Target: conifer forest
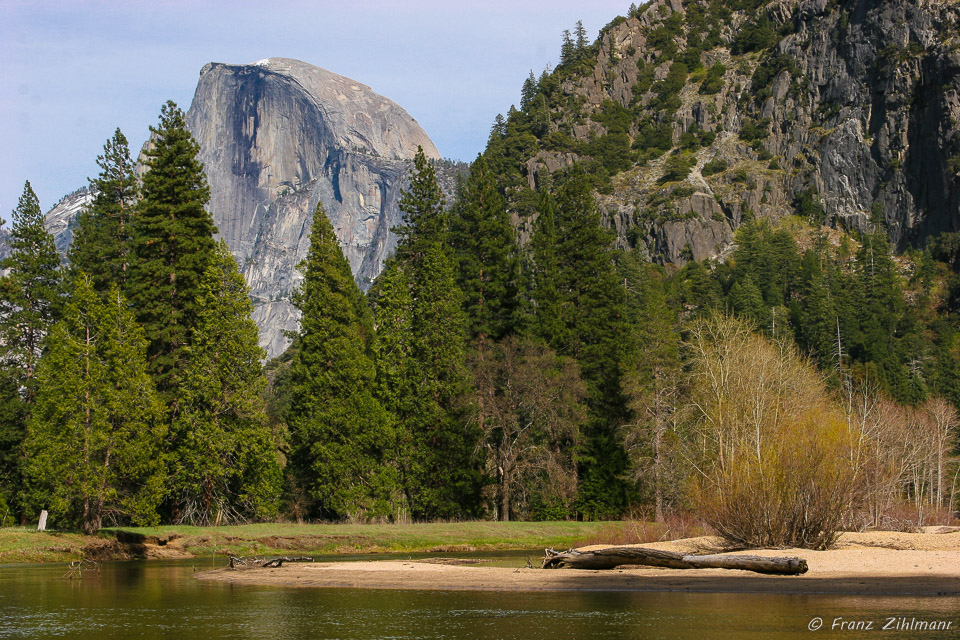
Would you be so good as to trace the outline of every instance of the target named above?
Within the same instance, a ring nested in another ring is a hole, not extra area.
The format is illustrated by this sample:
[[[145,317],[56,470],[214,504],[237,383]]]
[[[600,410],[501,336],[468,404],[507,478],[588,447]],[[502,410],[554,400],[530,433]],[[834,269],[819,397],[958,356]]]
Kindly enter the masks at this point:
[[[639,72],[630,106],[608,101],[595,114],[581,114],[566,81],[632,54],[611,49],[608,27],[592,45],[580,25],[563,35],[559,65],[525,81],[518,106],[494,121],[485,151],[459,174],[454,197],[445,199],[434,162],[418,152],[403,192],[397,248],[367,292],[359,288],[322,205],[316,205],[294,304],[302,317],[287,352],[269,361],[260,345],[247,285],[206,208],[211,191],[182,111],[172,102],[163,105],[140,171],[119,128],[104,146],[90,190],[96,196],[77,219],[67,257],[59,255],[29,181],[12,215],[0,289],[0,516],[5,524],[29,522],[44,508],[57,527],[94,532],[109,525],[214,524],[281,520],[375,522],[663,518],[692,512],[724,537],[747,544],[827,548],[839,530],[958,510],[960,371],[960,232],[942,232],[915,243],[892,235],[881,214],[859,226],[825,225],[819,194],[805,184],[791,204],[792,214],[773,219],[738,204],[732,249],[721,257],[665,262],[643,247],[645,230],[677,213],[697,152],[714,144],[716,132],[670,126],[682,92],[711,96],[724,87],[726,68],[705,55],[719,43],[689,37],[694,27],[709,35],[713,13],[689,11],[657,28],[677,31],[656,54],[671,63],[655,78],[650,61]],[[656,166],[658,195],[637,206],[635,226],[619,234],[597,198],[610,193],[623,170]],[[765,55],[784,35],[762,19],[738,32],[733,54]],[[737,134],[761,172],[780,170],[762,148],[767,123],[757,114]],[[533,174],[530,161],[542,150],[577,155],[577,162]],[[697,176],[726,175],[734,185],[751,182],[719,158],[696,166]],[[602,133],[583,141],[572,134],[585,121]],[[763,63],[778,73],[791,64],[770,54]]]

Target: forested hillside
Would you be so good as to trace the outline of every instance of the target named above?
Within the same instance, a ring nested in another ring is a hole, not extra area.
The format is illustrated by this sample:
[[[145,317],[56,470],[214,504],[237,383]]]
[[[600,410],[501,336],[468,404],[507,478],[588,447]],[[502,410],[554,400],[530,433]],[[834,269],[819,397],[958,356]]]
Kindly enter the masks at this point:
[[[45,507],[59,525],[95,530],[105,522],[224,522],[276,518],[370,521],[597,519],[693,512],[731,540],[749,544],[828,547],[840,527],[943,520],[957,507],[957,408],[960,400],[960,243],[955,195],[952,42],[941,28],[953,20],[956,6],[896,1],[884,5],[716,0],[711,2],[653,2],[611,22],[591,44],[579,24],[561,39],[561,64],[523,83],[520,107],[495,120],[487,147],[446,202],[433,164],[419,151],[399,205],[398,247],[367,295],[357,287],[322,206],[314,212],[302,283],[293,299],[303,318],[286,354],[262,367],[245,286],[203,207],[209,193],[193,142],[175,105],[164,106],[144,179],[137,181],[120,131],[105,147],[93,202],[79,221],[67,269],[62,272],[28,184],[15,215],[3,294],[4,389],[2,487],[11,514],[24,520]],[[907,41],[901,53],[886,49],[897,32]],[[896,58],[894,76],[874,56]],[[856,153],[844,131],[860,131]],[[913,86],[910,98],[885,82]],[[921,155],[913,139],[932,141]]]

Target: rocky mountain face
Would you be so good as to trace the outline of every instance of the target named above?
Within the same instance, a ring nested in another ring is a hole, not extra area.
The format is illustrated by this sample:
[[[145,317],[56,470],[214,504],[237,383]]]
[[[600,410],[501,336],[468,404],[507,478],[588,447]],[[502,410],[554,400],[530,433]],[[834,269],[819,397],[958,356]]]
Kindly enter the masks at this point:
[[[186,115],[188,127],[198,142],[211,191],[209,207],[221,235],[230,247],[251,290],[255,319],[261,331],[261,344],[272,358],[282,352],[289,343],[283,331],[297,329],[298,313],[289,300],[301,277],[295,267],[307,254],[312,217],[318,202],[322,203],[359,284],[366,289],[397,242],[390,229],[403,221],[397,204],[419,145],[429,159],[440,160],[436,147],[418,123],[398,105],[357,82],[303,62],[280,58],[272,58],[248,65],[208,64],[202,69],[193,101]],[[69,245],[71,222],[91,195],[83,190],[64,199],[47,214],[47,224],[62,251]]]
[[[254,316],[261,329],[261,342],[273,356],[281,353],[288,343],[282,331],[296,329],[298,315],[289,300],[300,279],[295,267],[307,255],[310,223],[318,201],[322,202],[356,278],[364,288],[375,278],[396,242],[389,229],[402,221],[397,203],[418,145],[430,159],[440,159],[438,151],[423,129],[402,108],[358,82],[296,60],[272,58],[250,65],[208,64],[203,68],[191,107],[186,115],[188,126],[198,142],[211,189],[210,212],[239,263],[254,298]]]
[[[928,236],[960,229],[960,3],[925,0],[848,1],[806,0],[656,0],[606,25],[596,43],[581,52],[568,50],[568,60],[527,88],[526,108],[511,115],[535,124],[536,143],[522,161],[531,187],[546,173],[565,170],[576,162],[614,167],[608,182],[599,189],[598,200],[609,224],[617,230],[620,247],[636,249],[659,261],[678,264],[723,254],[741,221],[752,216],[778,217],[798,213],[815,222],[857,231],[883,224],[898,247],[923,243]]]

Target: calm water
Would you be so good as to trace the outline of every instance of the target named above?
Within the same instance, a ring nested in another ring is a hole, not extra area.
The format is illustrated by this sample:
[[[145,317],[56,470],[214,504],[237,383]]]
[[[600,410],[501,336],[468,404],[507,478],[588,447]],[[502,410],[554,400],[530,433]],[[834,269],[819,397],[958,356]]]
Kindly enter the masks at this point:
[[[349,589],[290,589],[238,586],[193,580],[193,568],[207,569],[211,560],[174,562],[149,561],[105,564],[100,578],[88,573],[80,580],[64,580],[64,565],[0,565],[0,638],[174,638],[212,640],[223,638],[462,639],[665,638],[812,638],[825,636],[841,638],[960,638],[960,598],[916,598],[599,592],[519,593],[353,590]],[[834,618],[850,621],[873,620],[875,630],[890,616],[953,622],[950,631],[830,631]],[[814,633],[807,629],[814,616],[821,616],[826,627]],[[522,566],[524,558],[506,560]]]

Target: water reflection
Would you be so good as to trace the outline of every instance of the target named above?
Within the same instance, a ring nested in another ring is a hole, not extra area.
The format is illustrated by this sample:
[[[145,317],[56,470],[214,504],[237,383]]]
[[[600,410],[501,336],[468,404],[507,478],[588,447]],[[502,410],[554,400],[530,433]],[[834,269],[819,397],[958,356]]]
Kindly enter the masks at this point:
[[[465,639],[662,638],[812,638],[807,626],[814,616],[821,616],[827,626],[819,633],[834,635],[828,628],[833,619],[883,621],[889,615],[953,621],[952,630],[941,632],[896,631],[882,633],[884,638],[960,638],[960,598],[927,598],[697,593],[579,592],[531,593],[384,591],[342,589],[289,589],[241,586],[193,580],[193,570],[210,568],[207,561],[113,563],[105,565],[99,579],[88,573],[80,580],[63,580],[64,566],[25,565],[0,567],[0,638],[50,637],[104,640],[108,638],[192,638],[214,640],[221,638]]]

